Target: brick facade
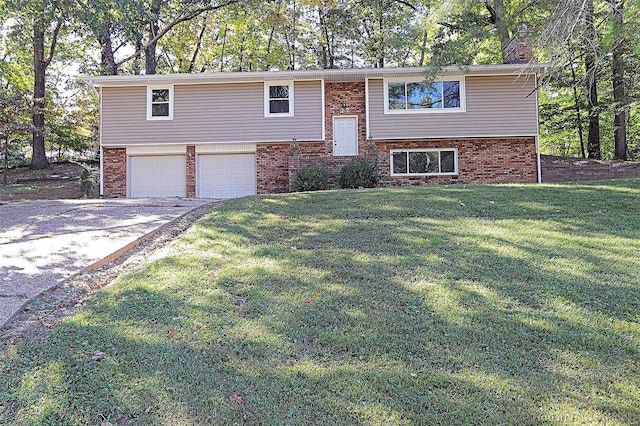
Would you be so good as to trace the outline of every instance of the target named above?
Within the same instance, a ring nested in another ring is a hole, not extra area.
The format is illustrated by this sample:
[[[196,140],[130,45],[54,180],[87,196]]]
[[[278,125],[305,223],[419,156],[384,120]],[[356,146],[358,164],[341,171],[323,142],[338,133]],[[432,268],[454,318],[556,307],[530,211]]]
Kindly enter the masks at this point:
[[[535,140],[532,136],[521,138],[498,138],[464,139],[393,141],[375,141],[378,155],[378,170],[381,178],[380,185],[385,186],[404,186],[409,185],[471,183],[530,183],[537,182],[537,160],[535,146]],[[401,149],[418,149],[421,148],[458,148],[458,175],[428,176],[391,176],[390,163],[390,151]]]
[[[290,192],[297,172],[301,168],[313,165],[323,168],[327,173],[330,187],[337,188],[340,170],[345,165],[357,160],[363,159],[377,166],[381,179],[380,186],[424,185],[428,184],[537,182],[537,160],[534,137],[441,139],[435,140],[369,140],[366,134],[366,104],[364,83],[325,83],[325,140],[316,142],[278,143],[260,143],[256,145],[256,185],[258,194]],[[390,149],[416,149],[420,148],[456,148],[458,152],[458,176],[390,176]],[[126,148],[103,148],[104,184],[104,195],[108,197],[126,197]],[[333,119],[340,116],[357,116],[358,156],[333,156]],[[187,146],[186,165],[186,193],[188,197],[196,197],[196,155],[194,146]]]
[[[103,148],[103,191],[105,197],[126,197],[126,178],[127,172],[126,167],[127,163],[126,158],[126,148]]]
[[[187,146],[186,161],[186,197],[196,197],[196,157],[195,146]]]
[[[258,193],[290,192],[297,171],[302,167],[317,166],[327,171],[329,187],[338,188],[339,173],[343,166],[359,159],[363,159],[377,165],[381,179],[380,186],[470,183],[514,183],[537,182],[537,161],[534,137],[441,139],[437,140],[402,140],[384,141],[366,139],[366,104],[364,83],[326,83],[325,88],[325,119],[326,137],[324,141],[289,144],[258,144],[257,164],[258,182]],[[390,151],[394,149],[416,149],[421,148],[458,148],[458,176],[390,176]],[[358,156],[333,157],[333,120],[334,116],[358,116]]]
[[[258,144],[256,148],[256,162],[257,180],[256,185],[258,194],[289,192],[289,157],[290,143],[275,143],[273,144]]]

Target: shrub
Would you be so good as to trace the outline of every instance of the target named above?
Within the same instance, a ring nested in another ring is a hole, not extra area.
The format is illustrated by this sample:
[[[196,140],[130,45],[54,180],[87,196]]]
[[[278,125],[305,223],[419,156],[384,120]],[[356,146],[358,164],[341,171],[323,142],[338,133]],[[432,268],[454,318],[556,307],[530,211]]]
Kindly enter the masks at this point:
[[[86,168],[84,168],[81,173],[80,178],[80,187],[81,195],[85,197],[85,198],[89,198],[94,185],[90,170]]]
[[[372,188],[376,186],[379,180],[379,176],[374,166],[364,161],[358,161],[344,166],[341,171],[339,183],[342,188],[358,188],[362,187],[367,188]]]
[[[293,185],[293,191],[315,191],[327,189],[327,175],[324,170],[316,166],[311,166],[300,169],[297,173]]]

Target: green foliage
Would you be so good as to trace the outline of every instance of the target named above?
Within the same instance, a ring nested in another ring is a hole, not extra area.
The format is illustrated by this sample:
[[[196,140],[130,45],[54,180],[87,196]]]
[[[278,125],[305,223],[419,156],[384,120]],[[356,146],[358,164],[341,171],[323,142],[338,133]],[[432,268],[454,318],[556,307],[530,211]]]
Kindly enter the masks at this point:
[[[293,190],[297,192],[302,191],[310,191],[327,190],[327,175],[325,171],[319,167],[315,166],[310,166],[300,169],[296,175],[293,184]]]
[[[375,167],[365,161],[361,160],[344,166],[341,170],[340,174],[339,183],[341,188],[350,188],[354,189],[359,188],[373,188],[379,183],[379,176]]]
[[[90,170],[85,167],[82,171],[80,177],[80,192],[85,198],[89,197],[94,186],[94,182]]]
[[[8,158],[7,165],[9,168],[23,166],[28,164],[28,160],[25,155],[24,147],[16,141],[11,141],[8,145]],[[4,147],[0,143],[0,169],[4,169]]]

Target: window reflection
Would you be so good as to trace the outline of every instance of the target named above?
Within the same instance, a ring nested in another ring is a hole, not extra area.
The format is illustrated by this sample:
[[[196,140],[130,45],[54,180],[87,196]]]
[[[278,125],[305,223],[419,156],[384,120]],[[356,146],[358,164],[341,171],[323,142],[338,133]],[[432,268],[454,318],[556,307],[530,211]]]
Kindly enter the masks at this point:
[[[431,109],[454,108],[460,108],[461,104],[460,81],[437,81],[432,83],[420,82],[401,82],[387,83],[388,110],[402,110]]]

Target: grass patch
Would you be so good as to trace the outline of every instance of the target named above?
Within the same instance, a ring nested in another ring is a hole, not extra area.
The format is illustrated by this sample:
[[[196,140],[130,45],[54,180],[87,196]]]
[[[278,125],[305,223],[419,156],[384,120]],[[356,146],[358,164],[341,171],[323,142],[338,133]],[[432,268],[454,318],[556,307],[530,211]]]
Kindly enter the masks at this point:
[[[33,185],[12,184],[10,185],[0,185],[0,196],[5,195],[21,192],[26,192],[33,191],[38,189],[38,187]]]
[[[638,424],[640,420],[640,208],[640,180],[620,180],[593,184],[430,187],[319,192],[245,198],[226,202],[179,239],[167,256],[129,274],[92,298],[84,308],[64,320],[43,340],[5,344],[0,355],[0,424],[96,424],[107,421],[121,425],[276,424],[412,425],[417,424]],[[104,354],[99,361],[91,360],[98,350]]]

